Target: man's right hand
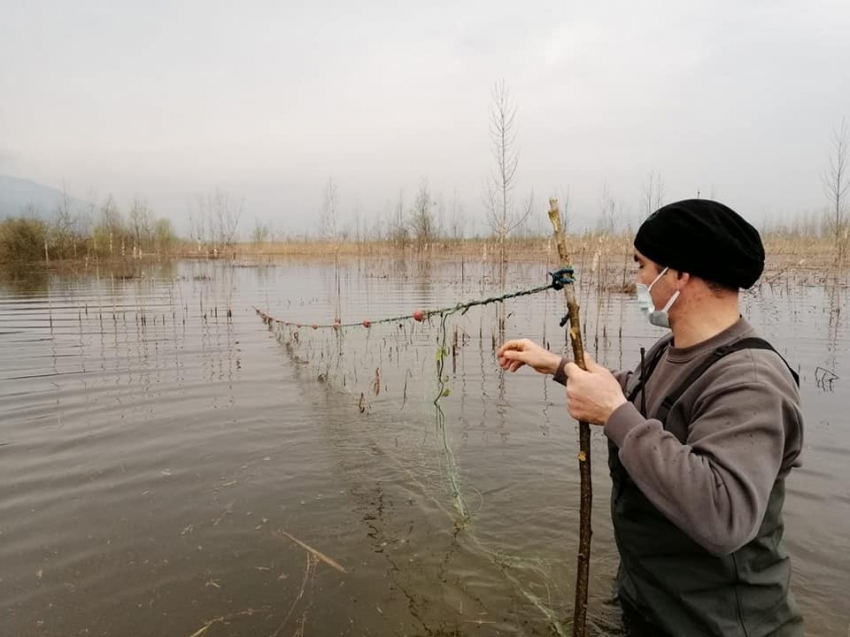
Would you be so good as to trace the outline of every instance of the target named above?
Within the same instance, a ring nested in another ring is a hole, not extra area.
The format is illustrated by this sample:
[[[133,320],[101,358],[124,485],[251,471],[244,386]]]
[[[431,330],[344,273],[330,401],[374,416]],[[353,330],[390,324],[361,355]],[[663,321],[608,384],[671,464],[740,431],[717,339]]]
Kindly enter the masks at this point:
[[[542,374],[555,374],[562,358],[527,339],[509,340],[499,348],[497,355],[500,367],[511,372],[515,372],[523,366],[527,365]]]

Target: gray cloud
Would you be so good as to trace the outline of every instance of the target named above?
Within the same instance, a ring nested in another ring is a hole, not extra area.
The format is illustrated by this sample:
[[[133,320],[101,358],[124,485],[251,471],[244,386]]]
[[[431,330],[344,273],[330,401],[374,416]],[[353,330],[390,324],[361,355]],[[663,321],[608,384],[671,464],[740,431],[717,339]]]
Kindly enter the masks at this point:
[[[358,203],[363,214],[380,211],[404,189],[409,200],[423,177],[448,199],[455,191],[483,230],[482,194],[490,164],[487,113],[492,82],[505,78],[518,105],[521,191],[535,190],[542,216],[548,194],[569,187],[575,211],[591,224],[605,183],[627,212],[636,213],[642,183],[650,169],[663,174],[668,199],[714,193],[756,222],[818,209],[824,204],[820,176],[827,163],[829,131],[850,111],[850,74],[843,68],[850,56],[850,5],[839,1],[722,2],[487,3],[395,3],[291,2],[215,3],[7,2],[0,28],[0,144],[15,161],[2,163],[1,170],[56,186],[64,183],[77,195],[115,193],[120,199],[143,193],[159,212],[183,221],[192,194],[218,186],[245,197],[247,221],[256,215],[292,232],[315,227],[324,183],[331,176],[338,182],[344,216]]]

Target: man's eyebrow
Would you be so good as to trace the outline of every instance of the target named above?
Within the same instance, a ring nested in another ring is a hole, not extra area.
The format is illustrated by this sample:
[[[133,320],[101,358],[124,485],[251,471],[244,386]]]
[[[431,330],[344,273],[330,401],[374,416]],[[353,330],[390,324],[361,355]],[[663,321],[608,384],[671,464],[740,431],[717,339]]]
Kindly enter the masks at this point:
[[[636,262],[641,262],[642,260],[637,254],[633,254],[633,260]]]

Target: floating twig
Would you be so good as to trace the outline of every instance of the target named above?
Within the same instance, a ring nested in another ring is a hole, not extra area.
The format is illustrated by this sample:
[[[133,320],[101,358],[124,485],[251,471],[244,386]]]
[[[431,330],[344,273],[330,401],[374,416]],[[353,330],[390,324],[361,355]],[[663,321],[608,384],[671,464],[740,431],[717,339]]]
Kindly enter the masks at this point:
[[[316,558],[342,573],[347,573],[347,571],[337,562],[323,553],[305,543],[286,532],[281,530],[278,530],[275,535],[283,536],[291,540],[310,553]]]
[[[237,617],[244,616],[249,616],[259,611],[250,608],[242,611],[223,616],[217,617],[206,622],[206,624],[188,637],[199,637],[208,631],[210,627],[218,623],[227,622]]]

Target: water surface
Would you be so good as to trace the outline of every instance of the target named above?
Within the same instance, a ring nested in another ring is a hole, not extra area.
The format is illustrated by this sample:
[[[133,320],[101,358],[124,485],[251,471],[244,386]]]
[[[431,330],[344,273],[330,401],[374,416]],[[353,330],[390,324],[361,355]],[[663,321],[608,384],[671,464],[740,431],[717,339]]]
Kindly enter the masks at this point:
[[[34,271],[6,275],[0,284],[0,623],[3,635],[198,635],[302,635],[548,635],[569,630],[577,537],[577,426],[566,414],[563,388],[529,372],[503,376],[497,369],[492,346],[501,339],[494,305],[427,322],[404,321],[336,331],[309,329],[309,324],[380,319],[488,296],[499,288],[487,263],[352,260],[336,271],[333,264],[289,261],[261,267],[236,267],[219,262],[190,262],[47,274]],[[849,333],[843,313],[845,289],[811,273],[787,272],[743,297],[744,312],[801,373],[806,426],[804,465],[788,478],[787,540],[794,562],[793,588],[806,617],[808,635],[846,635],[850,621],[846,592],[850,584],[850,435],[846,423]],[[635,364],[640,346],[649,346],[661,333],[641,320],[631,297],[580,288],[588,348],[613,368]],[[618,634],[616,618],[607,603],[617,562],[607,508],[609,488],[603,436],[594,432],[594,525],[590,619],[593,634]],[[563,350],[563,296],[550,292],[506,302],[505,336],[526,336]],[[545,283],[543,264],[513,264],[506,285],[511,291]],[[305,327],[268,330],[253,307]],[[444,346],[442,383],[437,369]]]

